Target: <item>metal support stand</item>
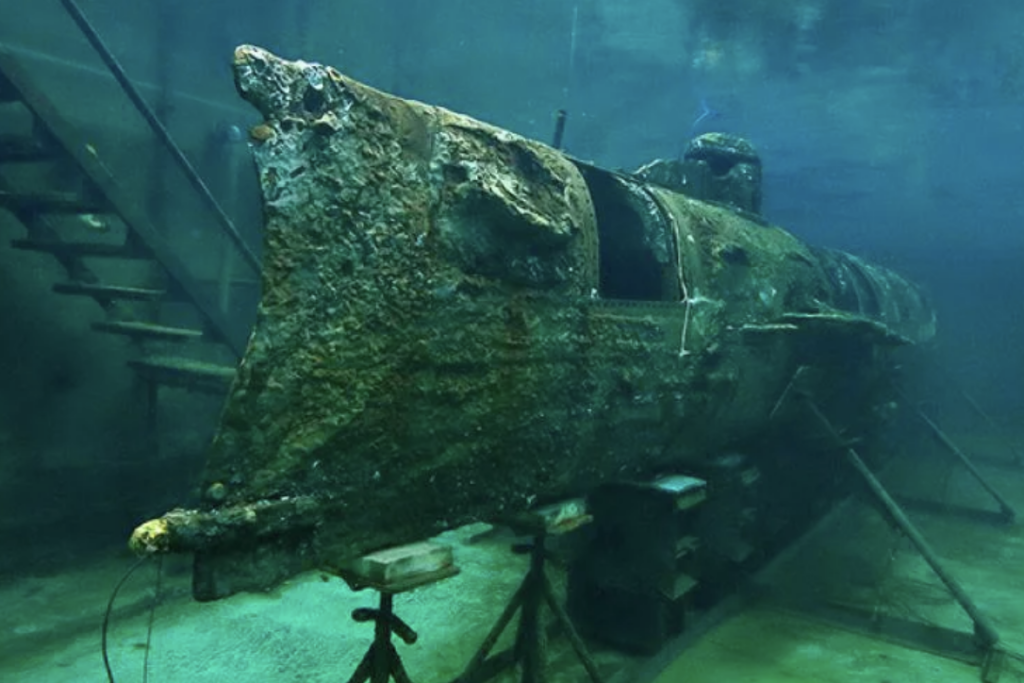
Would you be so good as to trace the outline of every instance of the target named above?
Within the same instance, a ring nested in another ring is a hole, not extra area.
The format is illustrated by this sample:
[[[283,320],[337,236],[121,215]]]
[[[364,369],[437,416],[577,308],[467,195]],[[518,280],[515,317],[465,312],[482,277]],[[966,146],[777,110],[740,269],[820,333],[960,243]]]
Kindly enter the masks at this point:
[[[975,642],[981,650],[992,650],[999,639],[997,631],[962,587],[952,576],[923,536],[852,447],[844,447],[844,453],[847,461],[861,477],[870,492],[886,514],[887,519],[908,538],[973,622]],[[810,412],[837,443],[844,443],[841,436],[810,396],[804,396],[805,403]]]
[[[914,409],[918,417],[936,438],[954,457],[958,459],[981,486],[996,502],[1000,509],[998,516],[999,520],[1005,523],[1013,523],[1018,515],[1015,510],[1002,494],[990,483],[978,469],[970,457],[965,454],[921,408],[915,406]],[[912,404],[901,390],[900,395],[907,404]]]
[[[975,460],[982,461],[990,465],[999,465],[1012,468],[1019,468],[1024,466],[1024,452],[1006,437],[993,417],[952,377],[947,368],[932,355],[928,355],[926,358],[937,374],[945,379],[946,383],[956,392],[971,409],[987,426],[991,434],[999,439],[1009,454],[1010,458],[983,457],[976,457]]]
[[[393,595],[437,582],[456,575],[459,571],[454,565],[450,546],[429,542],[421,542],[382,550],[345,563],[332,569],[355,590],[373,588],[380,596],[378,608],[357,608],[352,613],[353,621],[374,623],[374,638],[348,683],[386,683],[393,678],[396,683],[412,683],[391,638],[394,633],[407,644],[414,644],[418,638],[417,633],[393,612]]]
[[[981,417],[986,423],[993,434],[998,435],[1000,432],[999,428],[994,419],[978,404],[976,400],[962,389],[958,388],[959,393],[977,415]],[[1018,447],[1003,438],[1002,440],[1011,454],[1010,465],[1017,467],[1024,465],[1024,455]]]
[[[396,634],[407,644],[414,644],[418,637],[417,633],[393,612],[393,593],[381,591],[379,608],[358,608],[353,611],[352,618],[357,622],[373,621],[375,626],[374,639],[348,683],[386,683],[391,677],[398,683],[412,683],[391,640],[391,634]]]
[[[540,683],[544,682],[545,634],[541,622],[542,603],[546,603],[593,683],[602,683],[602,679],[586,647],[557,598],[545,570],[546,553],[545,546],[546,532],[535,532],[532,544],[513,547],[513,552],[530,553],[530,567],[523,581],[490,631],[457,683],[479,683],[495,676],[503,670],[517,664],[521,665],[521,683]],[[489,654],[517,611],[520,615],[514,644],[511,648],[489,658]]]

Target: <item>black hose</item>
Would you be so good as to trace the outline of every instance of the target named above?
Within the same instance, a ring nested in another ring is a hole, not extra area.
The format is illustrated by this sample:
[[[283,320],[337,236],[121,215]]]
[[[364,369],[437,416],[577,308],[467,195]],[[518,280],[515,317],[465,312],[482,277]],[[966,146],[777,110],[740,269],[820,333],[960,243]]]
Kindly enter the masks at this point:
[[[108,632],[111,613],[117,596],[122,587],[136,570],[150,558],[147,556],[139,559],[129,568],[116,585],[109,598],[106,609],[102,625],[101,648],[104,665],[109,683],[115,683],[108,656]]]
[[[155,614],[155,610],[160,598],[162,579],[162,574],[163,554],[157,557],[157,570],[155,582],[153,599],[151,604],[147,627],[147,632],[143,668],[143,683],[148,683],[148,665],[151,648],[151,639]]]

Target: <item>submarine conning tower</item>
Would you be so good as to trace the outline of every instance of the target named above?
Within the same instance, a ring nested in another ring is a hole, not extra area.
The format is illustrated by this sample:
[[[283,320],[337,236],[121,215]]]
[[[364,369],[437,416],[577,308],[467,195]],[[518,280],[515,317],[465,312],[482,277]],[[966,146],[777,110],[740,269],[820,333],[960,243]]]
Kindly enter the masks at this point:
[[[751,217],[760,215],[762,204],[762,165],[760,157],[754,145],[746,139],[726,133],[710,132],[693,138],[686,146],[680,158],[676,160],[657,159],[639,168],[634,175],[641,180],[680,192],[696,199],[729,207]]]

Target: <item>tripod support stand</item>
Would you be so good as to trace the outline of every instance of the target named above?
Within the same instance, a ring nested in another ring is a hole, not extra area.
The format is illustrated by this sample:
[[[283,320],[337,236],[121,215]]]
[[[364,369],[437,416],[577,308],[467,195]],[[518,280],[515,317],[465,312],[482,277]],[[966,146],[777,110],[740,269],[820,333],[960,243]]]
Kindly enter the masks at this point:
[[[544,683],[545,639],[541,616],[542,605],[546,604],[553,615],[558,628],[566,635],[577,657],[594,683],[602,683],[602,679],[586,647],[556,596],[545,569],[547,554],[545,547],[546,531],[533,529],[533,543],[513,546],[513,552],[530,554],[530,565],[527,574],[457,683],[477,683],[488,680],[510,666],[521,665],[521,683]],[[514,646],[491,657],[487,657],[516,613],[520,612]]]

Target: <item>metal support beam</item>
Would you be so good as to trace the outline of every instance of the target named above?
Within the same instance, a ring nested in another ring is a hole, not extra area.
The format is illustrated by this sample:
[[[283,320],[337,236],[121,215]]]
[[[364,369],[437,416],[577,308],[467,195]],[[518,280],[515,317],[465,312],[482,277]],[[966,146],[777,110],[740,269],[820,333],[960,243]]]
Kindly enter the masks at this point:
[[[978,469],[970,457],[965,454],[933,420],[918,407],[914,406],[917,415],[929,430],[944,447],[959,460],[975,479],[997,503],[1000,509],[1000,516],[1007,524],[1015,521],[1017,514],[1015,510],[1002,494],[990,483]],[[901,396],[909,406],[910,402],[901,391]]]
[[[482,683],[495,677],[504,669],[516,664],[521,666],[521,683],[544,683],[548,678],[545,670],[547,634],[541,619],[541,607],[545,602],[555,618],[555,622],[566,637],[592,683],[603,683],[603,678],[566,612],[559,602],[546,572],[547,551],[545,545],[547,532],[536,527],[548,523],[539,515],[523,517],[524,526],[512,526],[515,531],[536,530],[532,543],[526,546],[515,546],[512,551],[530,554],[530,567],[524,579],[464,671],[453,683]],[[516,613],[519,612],[519,621],[513,645],[507,650],[489,655]]]
[[[943,378],[953,391],[960,396],[971,409],[988,427],[992,435],[997,437],[1011,457],[1005,459],[988,456],[983,458],[975,456],[976,461],[984,461],[988,464],[1018,468],[1024,465],[1024,452],[1007,438],[994,419],[960,384],[950,373],[947,367],[936,359],[931,353],[925,356],[926,360],[935,370],[935,374]]]
[[[855,450],[848,446],[844,452],[847,461],[859,474],[867,486],[869,491],[887,514],[888,518],[911,542],[974,623],[974,638],[981,649],[991,649],[999,642],[999,635],[989,620],[947,569],[933,549]],[[839,443],[843,443],[842,437],[810,396],[804,396],[805,402],[808,409],[826,431]]]
[[[986,422],[993,434],[1000,434],[1000,430],[994,419],[978,404],[976,400],[962,389],[958,387],[957,391],[977,415],[978,415]],[[1024,465],[1024,455],[1018,447],[1008,441],[1005,437],[1000,437],[1004,444],[1009,451],[1012,457],[1011,462],[1013,466],[1019,466]]]

